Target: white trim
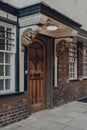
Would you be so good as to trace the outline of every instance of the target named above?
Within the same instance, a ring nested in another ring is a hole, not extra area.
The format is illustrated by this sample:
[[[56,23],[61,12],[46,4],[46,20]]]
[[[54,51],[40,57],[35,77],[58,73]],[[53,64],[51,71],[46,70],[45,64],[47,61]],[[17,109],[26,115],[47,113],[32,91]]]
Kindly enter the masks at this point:
[[[57,70],[57,60],[56,51],[56,47],[57,43],[55,42],[54,55],[54,69],[55,67],[54,74],[54,87],[57,87],[58,83],[57,81],[58,77]]]
[[[6,18],[7,18],[7,12],[0,10],[0,16]]]
[[[6,46],[5,45],[5,50],[0,50],[0,52],[3,52],[4,54],[4,62],[2,63],[0,63],[0,65],[3,65],[4,67],[4,76],[0,76],[0,80],[4,80],[4,90],[2,91],[0,91],[0,95],[2,93],[8,93],[9,91],[9,93],[13,92],[11,93],[15,92],[15,59],[16,47],[16,43],[15,45],[16,41],[16,26],[11,24],[5,23],[7,22],[1,22],[0,20],[0,26],[1,26],[5,27],[5,31],[6,31],[6,28],[9,28],[13,31],[11,32],[15,34],[12,34],[12,39],[14,39],[12,42],[12,50],[10,51],[6,50]],[[6,65],[9,66],[10,66],[10,74],[12,75],[8,76],[5,76],[5,69]],[[10,89],[8,90],[5,89],[5,85],[6,79],[9,79],[10,81]],[[12,62],[8,63],[5,63],[5,58],[6,54],[10,54],[11,58],[10,61]],[[5,33],[5,37],[6,37],[6,33]]]
[[[20,52],[20,92],[24,92],[24,52]]]
[[[71,56],[73,57],[73,59],[74,57],[76,61],[70,61],[70,54],[69,57],[69,80],[76,80],[77,78],[77,54],[76,55],[76,58],[75,56]],[[72,63],[76,66],[73,66],[75,70],[72,72],[71,73],[70,70],[70,63]],[[76,47],[76,52],[77,53],[77,49],[77,45],[74,44],[70,44],[71,47]],[[70,77],[70,74],[72,73],[76,76],[73,77]],[[69,55],[70,53],[70,47],[69,49]]]
[[[84,64],[87,65],[87,56],[87,52],[85,52],[86,56],[85,54],[84,56],[84,50],[87,51],[87,47],[83,47],[83,78],[86,79],[87,77],[87,75],[85,75],[84,74]],[[87,73],[87,70],[85,70],[85,74]],[[85,58],[86,61],[84,61]],[[86,66],[85,68],[87,68]]]

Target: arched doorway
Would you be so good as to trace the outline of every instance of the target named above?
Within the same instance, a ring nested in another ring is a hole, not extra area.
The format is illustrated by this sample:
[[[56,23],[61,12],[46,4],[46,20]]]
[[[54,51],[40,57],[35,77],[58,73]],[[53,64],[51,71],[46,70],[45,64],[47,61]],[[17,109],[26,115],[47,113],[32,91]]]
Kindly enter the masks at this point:
[[[31,112],[35,112],[41,110],[45,108],[45,104],[46,94],[45,89],[46,91],[45,84],[45,47],[43,43],[39,40],[34,40],[33,43],[32,42],[29,46],[29,68],[28,66],[29,72],[29,90],[30,102],[30,106]]]

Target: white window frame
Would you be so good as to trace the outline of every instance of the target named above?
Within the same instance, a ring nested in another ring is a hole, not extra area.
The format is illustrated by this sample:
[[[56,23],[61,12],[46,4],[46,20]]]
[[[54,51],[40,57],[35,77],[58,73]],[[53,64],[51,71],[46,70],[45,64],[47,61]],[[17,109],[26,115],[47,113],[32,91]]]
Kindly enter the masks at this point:
[[[77,45],[73,44],[70,44],[69,53],[69,80],[76,80],[77,78]]]
[[[86,79],[87,77],[87,47],[83,47],[83,78]]]
[[[15,60],[16,46],[16,26],[11,24],[9,24],[5,22],[0,21],[0,26],[2,26],[6,28],[4,29],[9,28],[12,30],[13,36],[12,34],[12,39],[15,39],[13,40],[12,41],[12,50],[10,51],[6,50],[6,48],[5,46],[5,50],[1,50],[0,48],[0,52],[3,52],[4,54],[4,63],[0,63],[0,65],[4,65],[4,68],[6,65],[10,65],[12,67],[10,68],[11,70],[10,69],[11,75],[9,76],[5,76],[5,67],[4,70],[4,76],[0,76],[0,80],[3,79],[4,81],[4,90],[1,91],[0,89],[0,94],[8,93],[12,93],[15,92]],[[5,89],[5,81],[6,79],[10,79],[11,80],[10,85],[10,89],[8,90]],[[7,53],[11,55],[11,60],[10,58],[11,62],[9,63],[5,63],[5,54]]]

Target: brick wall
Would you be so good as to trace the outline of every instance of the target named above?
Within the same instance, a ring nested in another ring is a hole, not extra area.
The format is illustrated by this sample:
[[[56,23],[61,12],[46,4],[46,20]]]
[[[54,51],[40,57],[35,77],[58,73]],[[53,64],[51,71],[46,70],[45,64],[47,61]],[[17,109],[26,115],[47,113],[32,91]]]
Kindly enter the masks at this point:
[[[82,50],[83,52],[83,47],[82,43],[78,43],[77,46],[77,61],[78,59],[77,66],[77,80],[74,80],[70,81],[69,78],[69,53],[68,49],[64,52],[65,53],[61,55],[59,59],[59,69],[58,71],[59,75],[58,73],[59,79],[59,83],[58,87],[54,87],[53,92],[53,104],[56,105],[61,105],[67,102],[79,99],[79,98],[87,96],[87,80],[85,79],[83,79],[83,55]]]
[[[87,80],[82,80],[84,81],[77,80],[79,81],[71,81],[70,83],[63,85],[62,85],[58,87],[54,88],[53,93],[53,103],[54,105],[58,105],[58,106],[71,101],[79,99],[82,97],[83,97],[87,96]]]
[[[8,95],[4,96],[6,95],[0,97],[0,127],[2,127],[8,125],[12,123],[17,122],[28,117],[29,115],[29,110],[27,98],[27,94],[19,94],[17,95],[10,95],[6,96]]]
[[[69,58],[68,54],[69,56],[68,52],[69,52],[67,48],[66,51],[62,54],[60,55],[59,60],[59,64],[58,62],[59,66],[58,73],[59,83],[57,84],[62,85],[63,85],[67,83],[67,79],[69,79],[69,74],[68,76],[69,70],[69,60],[68,56]]]

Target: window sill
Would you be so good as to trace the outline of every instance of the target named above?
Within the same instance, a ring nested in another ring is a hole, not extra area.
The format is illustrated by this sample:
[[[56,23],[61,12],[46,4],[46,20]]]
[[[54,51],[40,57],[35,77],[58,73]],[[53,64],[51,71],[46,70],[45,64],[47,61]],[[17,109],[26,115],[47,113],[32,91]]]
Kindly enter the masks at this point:
[[[15,95],[13,96],[25,93],[23,92],[14,92],[12,93],[0,93],[0,96],[8,96]]]
[[[58,88],[59,85],[55,85],[57,86],[53,86],[53,88]]]
[[[87,80],[87,78],[81,78],[83,79],[77,78],[79,79],[69,79],[69,82],[73,82],[78,81]]]
[[[83,78],[83,80],[87,80],[87,78]]]
[[[74,82],[79,81],[79,79],[69,79],[69,82]]]

